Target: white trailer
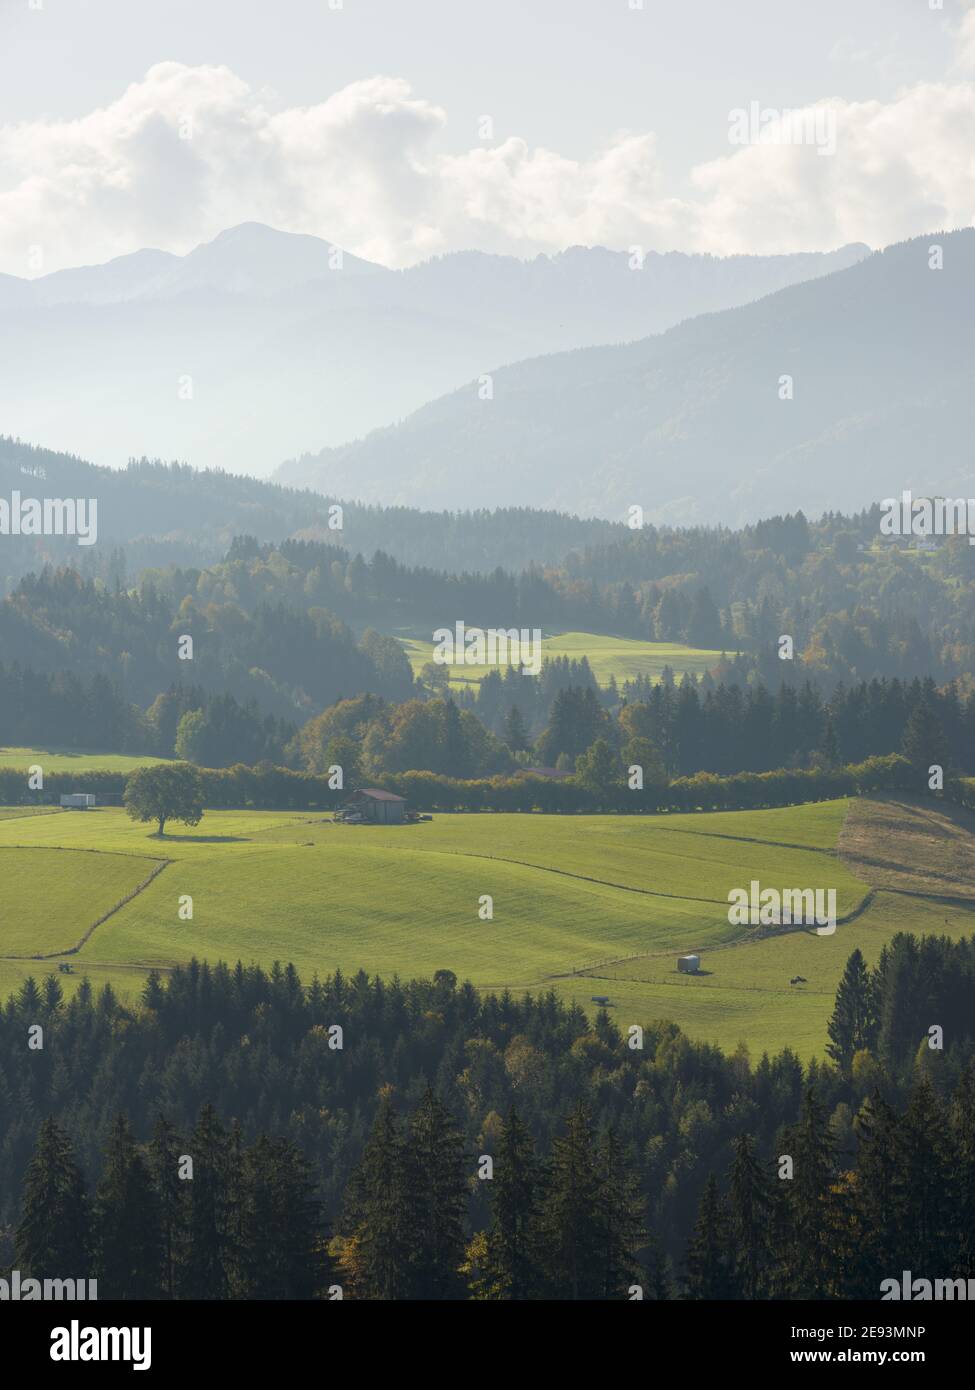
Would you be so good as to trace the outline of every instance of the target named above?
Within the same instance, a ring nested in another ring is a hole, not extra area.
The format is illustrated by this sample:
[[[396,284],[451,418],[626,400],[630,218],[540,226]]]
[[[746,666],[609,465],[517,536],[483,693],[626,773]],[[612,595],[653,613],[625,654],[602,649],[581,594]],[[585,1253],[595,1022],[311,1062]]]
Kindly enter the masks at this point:
[[[94,807],[96,798],[94,794],[82,793],[76,793],[72,794],[64,794],[60,796],[60,807],[66,809],[89,809]]]

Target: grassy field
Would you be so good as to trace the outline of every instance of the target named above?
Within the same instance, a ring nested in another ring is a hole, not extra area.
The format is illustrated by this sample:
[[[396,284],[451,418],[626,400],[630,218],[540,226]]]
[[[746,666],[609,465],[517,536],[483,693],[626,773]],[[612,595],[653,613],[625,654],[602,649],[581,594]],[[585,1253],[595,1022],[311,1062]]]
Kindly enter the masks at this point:
[[[578,660],[586,656],[600,685],[606,685],[612,675],[619,684],[640,674],[658,679],[665,668],[670,667],[678,677],[687,671],[699,676],[714,666],[720,658],[721,652],[690,647],[679,644],[650,642],[578,632],[542,636],[542,658],[567,657]],[[418,675],[423,665],[432,659],[434,643],[414,637],[401,638],[414,671]],[[449,666],[451,686],[478,685],[491,666]]]
[[[138,767],[159,763],[167,760],[149,755],[128,755],[98,752],[82,752],[75,750],[42,749],[6,746],[0,746],[0,767],[14,768],[25,772],[30,765],[38,764],[47,772],[84,772],[96,770],[127,773]]]
[[[2,922],[0,934],[4,956],[27,956],[63,952],[76,945],[90,927],[147,879],[161,861],[130,853],[95,853],[86,849],[23,847],[0,845],[0,881],[2,885]],[[14,828],[18,822],[4,822]]]
[[[209,812],[194,830],[178,827],[160,840],[116,810],[0,819],[0,995],[68,958],[75,969],[67,985],[86,975],[132,997],[151,966],[165,968],[193,956],[262,962],[293,961],[304,977],[336,969],[411,977],[446,968],[484,988],[554,989],[592,1011],[591,995],[607,995],[620,1025],[671,1017],[690,1034],[732,1048],[744,1040],[754,1055],[789,1044],[805,1056],[822,1051],[836,984],[854,945],[871,960],[898,929],[965,934],[975,928],[975,836],[963,821],[896,803],[838,801],[772,811],[650,817],[443,816],[415,826],[381,828],[340,826],[316,813]],[[774,936],[728,925],[727,894],[756,878],[767,887],[835,887],[840,925],[832,937],[801,929]],[[871,866],[896,839],[898,862],[925,866],[899,883],[881,883]],[[676,954],[701,951],[703,972],[693,978],[676,972]],[[179,919],[181,896],[193,897],[193,920]],[[479,919],[481,896],[493,898],[493,920]],[[24,955],[50,955],[49,961],[25,962]],[[788,985],[798,973],[808,984]]]

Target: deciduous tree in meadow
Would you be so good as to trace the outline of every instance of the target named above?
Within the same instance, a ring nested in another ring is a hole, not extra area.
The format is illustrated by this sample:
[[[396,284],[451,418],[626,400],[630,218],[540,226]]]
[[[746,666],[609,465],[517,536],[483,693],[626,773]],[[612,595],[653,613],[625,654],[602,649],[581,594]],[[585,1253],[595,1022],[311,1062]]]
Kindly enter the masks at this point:
[[[132,819],[142,822],[156,821],[158,826],[157,834],[162,837],[167,820],[174,820],[190,825],[199,824],[203,814],[203,787],[199,771],[189,764],[159,764],[137,769],[126,780],[124,799],[126,811]]]

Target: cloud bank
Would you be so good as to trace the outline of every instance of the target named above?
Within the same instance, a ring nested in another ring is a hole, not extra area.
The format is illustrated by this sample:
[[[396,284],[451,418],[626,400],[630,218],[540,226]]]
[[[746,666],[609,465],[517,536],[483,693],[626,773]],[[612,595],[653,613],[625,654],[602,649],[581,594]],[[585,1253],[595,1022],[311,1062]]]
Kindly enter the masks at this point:
[[[951,79],[907,87],[889,102],[830,100],[794,113],[764,113],[750,143],[732,144],[727,130],[715,133],[727,153],[693,169],[680,189],[664,187],[658,152],[667,132],[621,132],[590,160],[577,160],[516,138],[483,141],[461,154],[438,150],[449,114],[400,78],[377,76],[353,83],[316,105],[279,110],[227,67],[160,63],[109,105],[74,121],[33,121],[0,128],[0,271],[28,276],[153,246],[182,253],[238,222],[252,220],[323,237],[358,255],[399,267],[444,251],[471,247],[526,256],[579,244],[705,251],[720,254],[828,249],[856,239],[878,246],[923,232],[971,224],[975,215],[975,38],[975,10],[959,29]],[[809,135],[831,122],[835,131],[835,152],[821,153]]]

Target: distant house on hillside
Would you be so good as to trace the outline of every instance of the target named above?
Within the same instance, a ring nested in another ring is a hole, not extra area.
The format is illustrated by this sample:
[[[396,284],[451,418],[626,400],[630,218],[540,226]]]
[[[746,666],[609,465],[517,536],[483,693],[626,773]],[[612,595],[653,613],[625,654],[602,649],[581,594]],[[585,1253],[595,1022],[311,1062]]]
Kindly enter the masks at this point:
[[[406,799],[383,789],[358,789],[345,805],[345,811],[358,813],[366,821],[377,824],[404,823],[406,814]]]

